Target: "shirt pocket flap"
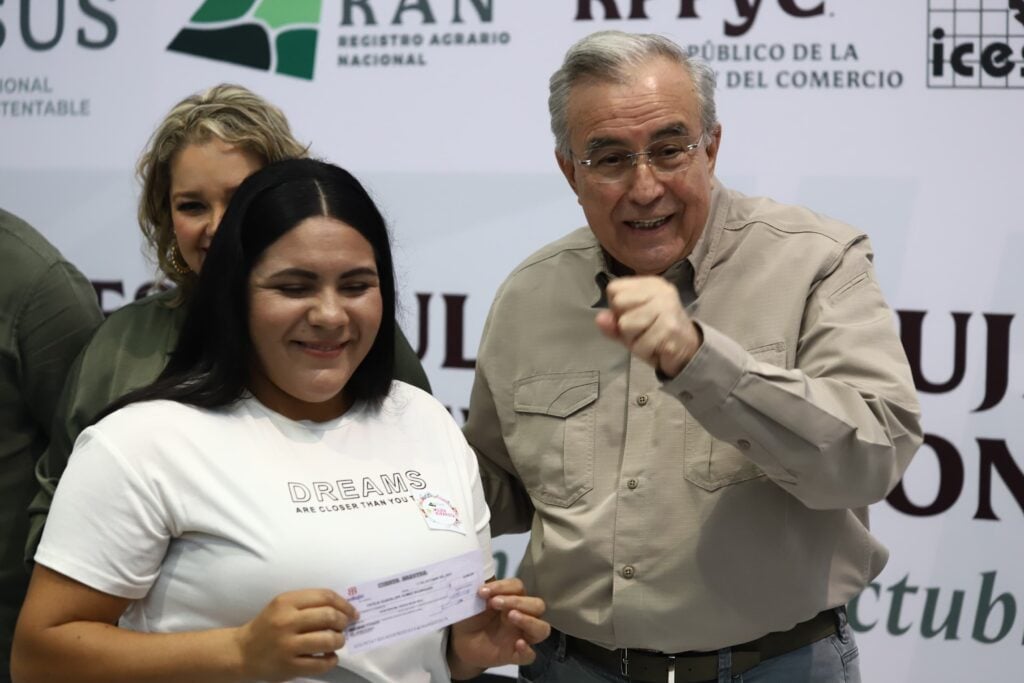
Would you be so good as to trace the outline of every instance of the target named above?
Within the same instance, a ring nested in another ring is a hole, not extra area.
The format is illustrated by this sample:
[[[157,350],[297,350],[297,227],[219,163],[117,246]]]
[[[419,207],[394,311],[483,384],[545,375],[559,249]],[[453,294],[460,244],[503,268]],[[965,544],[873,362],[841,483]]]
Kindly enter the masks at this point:
[[[517,381],[514,387],[514,408],[515,412],[547,415],[560,418],[566,418],[596,401],[599,395],[599,371],[584,371],[580,372],[538,375]]]
[[[767,363],[782,368],[787,368],[786,342],[776,342],[747,350],[757,361]]]

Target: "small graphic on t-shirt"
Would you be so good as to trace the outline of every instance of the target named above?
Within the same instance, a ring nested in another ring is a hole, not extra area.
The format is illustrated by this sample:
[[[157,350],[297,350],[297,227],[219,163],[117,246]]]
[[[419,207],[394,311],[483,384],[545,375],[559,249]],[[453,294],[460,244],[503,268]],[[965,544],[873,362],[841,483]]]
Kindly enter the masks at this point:
[[[426,488],[427,484],[421,473],[415,470],[408,470],[404,472],[381,473],[375,476],[367,476],[329,481],[287,482],[288,495],[297,513],[319,513],[361,510],[415,502],[414,492]]]
[[[426,523],[429,528],[437,530],[453,531],[464,535],[466,533],[461,520],[458,509],[448,500],[438,495],[427,492],[418,496],[418,505]]]

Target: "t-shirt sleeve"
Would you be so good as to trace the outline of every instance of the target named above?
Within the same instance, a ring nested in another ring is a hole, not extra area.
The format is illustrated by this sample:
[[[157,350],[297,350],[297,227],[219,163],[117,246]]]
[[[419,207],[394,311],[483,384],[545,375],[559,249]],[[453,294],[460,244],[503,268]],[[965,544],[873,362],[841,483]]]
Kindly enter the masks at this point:
[[[39,548],[35,556],[36,562],[104,593],[130,599],[139,599],[145,596],[157,577],[172,534],[167,504],[152,476],[144,479],[112,441],[97,427],[89,427],[79,438],[56,493]]]

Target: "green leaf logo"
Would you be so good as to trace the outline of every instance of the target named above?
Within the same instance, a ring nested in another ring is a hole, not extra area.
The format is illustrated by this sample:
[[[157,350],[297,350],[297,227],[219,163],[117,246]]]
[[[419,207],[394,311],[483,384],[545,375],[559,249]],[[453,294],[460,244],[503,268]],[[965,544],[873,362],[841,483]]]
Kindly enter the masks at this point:
[[[321,9],[321,0],[205,0],[192,17],[189,25],[182,29],[168,46],[168,50],[312,80],[315,62],[317,35]]]

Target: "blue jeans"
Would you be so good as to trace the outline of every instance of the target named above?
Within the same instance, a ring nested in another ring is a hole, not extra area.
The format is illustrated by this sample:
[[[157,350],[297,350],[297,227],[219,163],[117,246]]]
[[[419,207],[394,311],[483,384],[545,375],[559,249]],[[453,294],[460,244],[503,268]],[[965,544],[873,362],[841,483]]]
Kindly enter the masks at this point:
[[[731,675],[731,650],[727,648],[718,652],[719,666],[718,678],[706,683],[860,683],[858,649],[844,613],[840,612],[837,633],[793,651],[764,661],[741,674]],[[519,683],[629,683],[630,679],[596,666],[584,659],[575,657],[566,652],[565,636],[554,631],[550,638],[534,647],[537,657],[534,663],[519,669]]]

